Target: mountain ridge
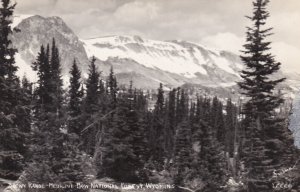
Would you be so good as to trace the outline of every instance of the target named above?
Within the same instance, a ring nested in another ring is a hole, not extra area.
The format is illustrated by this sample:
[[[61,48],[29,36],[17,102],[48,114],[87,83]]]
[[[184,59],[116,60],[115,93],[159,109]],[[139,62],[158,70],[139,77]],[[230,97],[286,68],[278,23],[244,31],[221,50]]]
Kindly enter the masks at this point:
[[[55,16],[49,17],[20,15],[12,25],[20,29],[20,33],[14,33],[12,40],[19,52],[16,56],[16,61],[20,68],[19,75],[29,74],[30,78],[36,77],[30,66],[35,59],[41,45],[49,43],[55,38],[57,45],[60,50],[61,54],[62,69],[64,81],[68,82],[69,71],[74,59],[75,58],[86,78],[90,59],[93,55],[97,58],[96,63],[103,76],[107,76],[110,68],[112,65],[118,77],[119,72],[119,83],[128,85],[130,81],[134,79],[135,86],[139,88],[156,89],[160,82],[164,84],[168,87],[177,87],[187,83],[204,85],[210,87],[229,87],[235,85],[240,78],[239,73],[243,68],[242,63],[238,55],[224,50],[216,50],[208,48],[204,45],[181,40],[172,40],[162,41],[146,39],[139,36],[119,35],[100,36],[86,39],[80,39],[67,25],[60,17]],[[300,77],[295,74],[289,83],[296,84],[300,81]]]

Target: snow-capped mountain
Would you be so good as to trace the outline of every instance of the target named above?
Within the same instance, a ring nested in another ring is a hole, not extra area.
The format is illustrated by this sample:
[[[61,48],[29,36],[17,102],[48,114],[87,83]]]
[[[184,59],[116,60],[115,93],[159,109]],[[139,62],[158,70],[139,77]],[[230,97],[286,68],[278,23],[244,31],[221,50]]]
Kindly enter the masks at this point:
[[[157,88],[157,82],[164,82],[165,85],[174,86],[178,86],[187,83],[204,84],[207,86],[232,86],[239,77],[238,73],[242,68],[241,62],[237,56],[231,53],[223,51],[215,51],[208,49],[203,46],[188,42],[182,41],[159,41],[144,39],[138,36],[108,36],[110,37],[105,37],[83,40],[86,51],[89,57],[94,56],[100,60],[105,64],[111,64],[118,72],[131,74],[133,78],[139,73],[143,78],[148,79],[148,84],[155,83]],[[152,73],[158,73],[156,75]]]
[[[12,26],[22,30],[14,34],[12,38],[14,45],[20,52],[15,56],[20,68],[19,73],[28,73],[31,79],[33,77],[30,65],[34,60],[42,44],[52,43],[52,38],[56,38],[56,43],[60,50],[63,69],[63,73],[67,75],[74,58],[78,61],[85,74],[87,72],[88,58],[94,55],[97,59],[98,69],[102,71],[104,76],[108,73],[110,67],[113,66],[121,84],[127,84],[130,80],[134,81],[136,87],[141,88],[156,88],[160,82],[169,87],[179,86],[186,83],[201,84],[208,86],[232,86],[239,78],[238,73],[242,68],[239,57],[231,53],[223,51],[216,51],[208,49],[200,45],[183,41],[159,41],[144,39],[138,36],[115,36],[103,37],[85,40],[80,40],[66,24],[58,17],[50,17],[46,18],[39,16],[17,16]]]
[[[167,87],[176,87],[185,84],[189,84],[200,85],[208,87],[229,87],[235,85],[240,78],[238,73],[243,69],[239,56],[226,51],[218,51],[209,49],[202,45],[184,41],[160,41],[147,39],[137,36],[112,36],[102,37],[84,40],[80,40],[77,36],[64,22],[60,17],[48,17],[24,15],[15,16],[12,26],[20,29],[20,32],[15,32],[12,37],[13,44],[19,51],[16,56],[16,62],[19,67],[18,75],[23,76],[25,72],[32,81],[36,80],[36,75],[29,66],[34,62],[41,45],[51,44],[53,38],[56,38],[56,43],[60,51],[62,70],[66,81],[68,78],[70,67],[75,57],[79,64],[84,75],[86,76],[88,70],[89,60],[91,56],[95,56],[97,59],[96,63],[103,76],[106,76],[112,65],[118,78],[119,84],[127,84],[132,80],[136,88],[157,88],[159,83],[163,83]],[[288,83],[291,88],[296,90],[297,86],[291,87],[298,84],[300,75],[292,75]]]

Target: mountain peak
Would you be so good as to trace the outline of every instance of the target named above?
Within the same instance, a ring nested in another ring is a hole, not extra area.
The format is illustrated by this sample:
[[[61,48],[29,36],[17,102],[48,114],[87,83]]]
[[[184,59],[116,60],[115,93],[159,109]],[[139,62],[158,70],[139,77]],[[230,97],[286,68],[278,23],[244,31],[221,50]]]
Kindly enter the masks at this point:
[[[13,23],[11,25],[12,28],[15,28],[18,24],[19,26],[19,22],[20,24],[23,20],[33,16],[34,15],[20,14],[22,15],[18,15],[14,16],[13,21]]]
[[[60,53],[61,61],[63,66],[62,70],[64,74],[68,73],[69,69],[73,62],[74,58],[83,63],[81,64],[83,69],[88,63],[88,59],[82,43],[77,36],[67,25],[60,17],[53,16],[51,17],[45,17],[38,15],[31,15],[21,16],[23,15],[14,18],[14,24],[20,31],[13,34],[12,38],[13,44],[18,50],[18,54],[17,56],[19,63],[27,63],[30,65],[35,59],[40,49],[40,45],[46,45],[51,43],[53,38],[55,38],[57,46],[61,51]]]

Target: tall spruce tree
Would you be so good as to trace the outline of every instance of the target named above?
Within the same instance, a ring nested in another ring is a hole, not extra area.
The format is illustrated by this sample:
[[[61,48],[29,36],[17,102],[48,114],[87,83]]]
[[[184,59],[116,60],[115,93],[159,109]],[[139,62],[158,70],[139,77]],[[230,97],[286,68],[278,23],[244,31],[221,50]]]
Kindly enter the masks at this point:
[[[225,141],[224,141],[227,160],[228,164],[228,168],[230,172],[231,175],[235,178],[236,178],[238,172],[239,156],[240,141],[241,135],[239,128],[238,114],[237,107],[232,103],[231,99],[227,99],[226,110],[226,114],[224,118],[225,135]]]
[[[237,143],[236,144],[237,140],[237,110],[233,103],[232,103],[231,99],[228,99],[227,102],[226,107],[225,126],[225,144],[226,150],[229,154],[230,157],[233,157],[234,151],[235,150],[234,147]]]
[[[78,67],[75,58],[70,72],[71,77],[70,78],[70,85],[69,94],[70,98],[68,111],[69,113],[70,119],[68,123],[69,123],[69,128],[68,126],[69,132],[77,133],[75,134],[80,135],[81,128],[83,127],[82,120],[80,115],[82,114],[82,101],[83,93],[81,89],[81,83],[80,81],[81,77],[81,73]]]
[[[176,118],[178,123],[182,122],[188,114],[188,98],[187,94],[186,94],[184,89],[178,89],[178,99],[177,104],[176,108],[177,106]],[[180,94],[180,98],[179,96]]]
[[[11,0],[2,0],[0,10],[0,163],[0,177],[12,179],[16,179],[22,170],[23,159],[25,152],[25,144],[24,146],[25,138],[24,131],[27,132],[30,128],[27,123],[22,125],[22,115],[28,115],[28,110],[24,107],[25,103],[22,100],[22,91],[18,77],[16,75],[17,67],[15,64],[15,54],[17,50],[13,48],[12,42],[9,37],[13,32],[11,27],[14,9],[16,4],[11,4]]]
[[[243,124],[246,131],[246,136],[243,159],[245,163],[248,173],[247,178],[249,191],[272,191],[272,186],[270,181],[273,171],[281,166],[280,157],[285,153],[284,150],[285,141],[279,139],[285,131],[286,127],[281,126],[282,119],[278,118],[275,111],[283,101],[282,96],[274,93],[275,86],[284,81],[285,78],[275,79],[273,75],[280,69],[280,63],[275,61],[274,56],[269,52],[271,43],[265,39],[271,35],[272,28],[265,28],[266,21],[269,16],[269,12],[267,10],[267,6],[270,0],[255,0],[253,3],[253,15],[248,18],[253,22],[253,26],[247,28],[245,49],[244,54],[241,58],[246,67],[241,73],[242,81],[238,83],[244,94],[249,99],[244,105],[244,111],[246,118]]]
[[[213,131],[216,137],[219,142],[224,143],[225,135],[224,119],[223,114],[223,105],[219,100],[217,97],[214,97],[212,101],[211,112],[210,110],[211,115],[210,120],[211,118],[211,126],[213,127]]]
[[[167,153],[167,157],[169,161],[173,156],[174,152],[175,135],[176,123],[176,89],[173,89],[173,90],[169,92],[169,96],[168,103],[166,111],[166,117],[165,124],[166,122],[165,129],[164,137],[165,145],[165,149]]]
[[[114,72],[113,68],[111,65],[110,73],[108,79],[108,84],[107,86],[109,91],[110,99],[111,108],[114,109],[116,108],[117,102],[117,92],[118,94],[117,82]]]
[[[189,121],[185,120],[178,125],[175,143],[175,152],[174,156],[175,166],[176,171],[174,179],[174,184],[177,186],[184,186],[186,177],[189,173],[191,166],[191,127],[189,123]]]
[[[93,57],[89,66],[89,71],[88,78],[86,84],[86,97],[85,97],[83,106],[84,112],[84,117],[85,125],[88,126],[92,124],[93,125],[88,131],[84,133],[83,138],[84,141],[85,151],[91,155],[93,155],[94,151],[95,143],[95,136],[97,132],[97,128],[99,128],[99,124],[98,123],[94,124],[95,120],[97,119],[94,119],[96,113],[102,112],[100,110],[98,96],[99,90],[100,74],[95,64],[97,58]]]
[[[53,89],[52,93],[53,107],[57,114],[57,115],[61,115],[61,106],[63,99],[63,91],[62,87],[63,85],[63,81],[61,75],[61,70],[60,57],[58,49],[56,45],[55,39],[53,37],[51,48],[51,54],[49,62],[50,62],[50,67],[51,79],[50,83],[51,89]]]
[[[35,62],[33,63],[32,67],[34,71],[37,71],[38,79],[37,83],[37,87],[34,91],[35,102],[34,111],[36,115],[43,114],[42,111],[46,111],[51,110],[53,111],[53,101],[50,93],[49,92],[54,89],[51,89],[51,67],[49,61],[49,45],[48,43],[46,50],[45,49],[43,45],[41,47]]]
[[[151,122],[152,127],[151,130],[152,132],[150,140],[151,146],[151,152],[154,164],[156,164],[157,169],[162,169],[162,164],[163,166],[165,156],[164,145],[164,119],[165,103],[163,87],[162,83],[160,83],[158,90],[156,103],[155,106],[153,113],[152,120],[152,124]]]

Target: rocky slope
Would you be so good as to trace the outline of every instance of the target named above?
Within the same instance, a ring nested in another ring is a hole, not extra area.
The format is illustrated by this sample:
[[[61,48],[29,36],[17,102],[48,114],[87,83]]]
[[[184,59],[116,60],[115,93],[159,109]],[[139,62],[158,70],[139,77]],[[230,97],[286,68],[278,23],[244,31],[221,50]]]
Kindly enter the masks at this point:
[[[64,74],[68,73],[68,71],[75,57],[80,62],[82,69],[86,69],[85,68],[88,62],[88,58],[82,43],[69,27],[67,26],[61,18],[57,17],[50,17],[46,18],[39,16],[19,16],[15,21],[12,26],[20,29],[20,32],[15,32],[12,37],[13,45],[18,49],[18,53],[16,56],[16,62],[20,69],[19,74],[22,75],[26,73],[28,77],[34,80],[35,76],[31,69],[30,64],[34,61],[42,43],[45,47],[49,43],[51,44],[54,37],[58,48],[59,48],[62,65],[62,69]]]

